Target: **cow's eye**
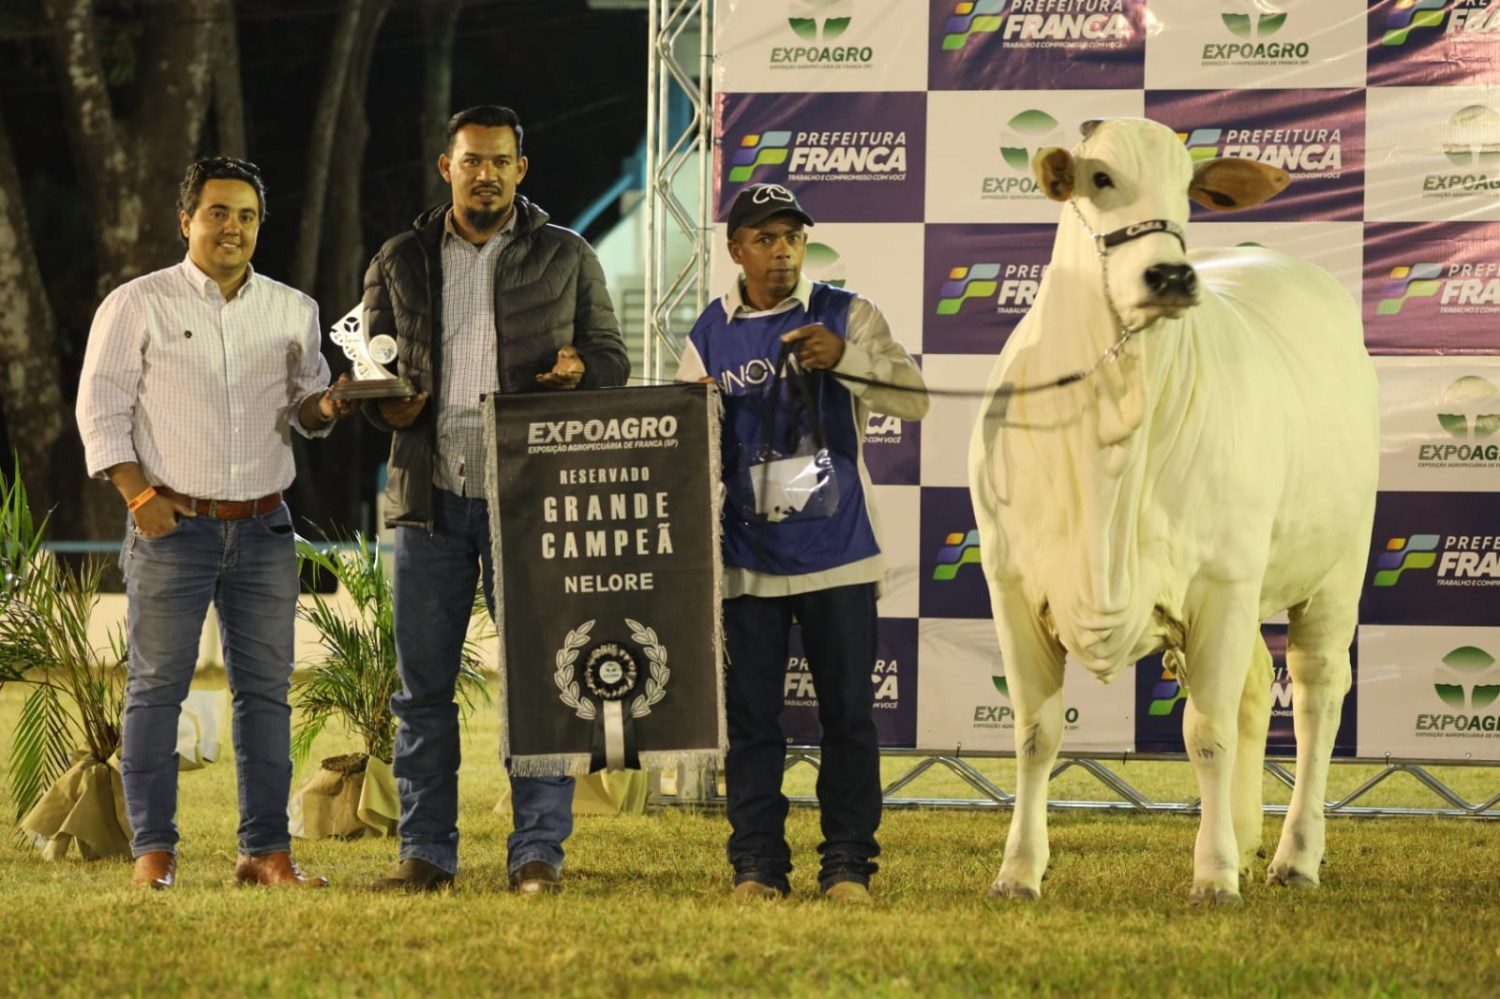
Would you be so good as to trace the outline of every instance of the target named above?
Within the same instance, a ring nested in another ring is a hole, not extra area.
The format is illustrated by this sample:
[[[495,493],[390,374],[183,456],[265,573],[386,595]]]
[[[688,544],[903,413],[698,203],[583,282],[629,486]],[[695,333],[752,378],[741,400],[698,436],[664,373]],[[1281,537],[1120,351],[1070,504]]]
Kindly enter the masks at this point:
[[[1107,173],[1100,171],[1094,174],[1092,179],[1095,187],[1101,189],[1114,187],[1113,181]]]

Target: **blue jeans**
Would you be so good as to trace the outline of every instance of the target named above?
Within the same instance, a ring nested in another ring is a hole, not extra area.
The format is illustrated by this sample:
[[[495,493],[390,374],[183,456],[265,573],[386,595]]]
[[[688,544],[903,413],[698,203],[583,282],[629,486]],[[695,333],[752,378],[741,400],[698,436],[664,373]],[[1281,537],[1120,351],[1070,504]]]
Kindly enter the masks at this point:
[[[434,533],[407,527],[397,528],[394,588],[394,617],[398,669],[404,688],[392,698],[391,707],[399,721],[393,764],[401,800],[400,857],[423,859],[453,874],[457,869],[457,780],[460,761],[459,719],[455,688],[475,591],[482,575],[485,598],[494,614],[493,577],[487,502],[436,489]],[[541,860],[561,869],[564,855],[563,843],[572,831],[573,778],[510,778],[514,828],[508,842],[508,868],[513,873],[528,861]]]
[[[270,514],[228,522],[205,516],[180,518],[176,528],[157,539],[144,538],[131,526],[120,558],[127,585],[129,661],[123,724],[121,770],[134,857],[153,851],[175,852],[179,837],[175,819],[179,762],[176,750],[179,714],[195,671],[203,623],[210,602],[217,608],[232,706],[240,814],[238,852],[255,856],[289,849],[287,806],[291,784],[289,683],[293,668],[295,606],[299,588],[291,516],[285,505]]]
[[[723,601],[725,637],[729,660],[725,680],[729,748],[726,759],[727,813],[732,832],[726,849],[738,883],[751,878],[787,891],[792,864],[784,829],[789,803],[782,790],[786,743],[781,724],[792,621],[801,625],[802,641],[816,691],[822,732],[820,765],[816,782],[822,830],[820,889],[845,879],[867,884],[880,851],[875,835],[883,812],[878,737],[874,722],[871,677],[875,664],[877,615],[874,583],[863,583],[774,598],[745,596]]]

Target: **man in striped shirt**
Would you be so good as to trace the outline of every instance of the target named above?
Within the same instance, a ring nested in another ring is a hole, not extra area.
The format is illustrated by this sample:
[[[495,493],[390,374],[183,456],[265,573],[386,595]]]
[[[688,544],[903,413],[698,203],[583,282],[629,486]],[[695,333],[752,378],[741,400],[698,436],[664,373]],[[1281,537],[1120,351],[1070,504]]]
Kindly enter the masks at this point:
[[[291,860],[286,806],[291,782],[289,682],[292,670],[295,604],[299,589],[292,523],[282,495],[295,476],[290,433],[321,437],[355,405],[330,398],[316,304],[304,294],[253,271],[250,264],[265,211],[265,190],[255,165],[222,156],[192,163],[182,183],[177,208],[187,255],[180,263],[130,281],[107,296],[94,316],[82,372],[76,413],[91,475],[110,479],[130,511],[121,561],[127,584],[129,663],[120,765],[135,861],[132,885],[164,890],[175,882],[178,717],[192,680],[203,621],[211,601],[219,617],[233,705],[240,811],[236,880],[274,886],[326,886],[326,879],[305,877]]]

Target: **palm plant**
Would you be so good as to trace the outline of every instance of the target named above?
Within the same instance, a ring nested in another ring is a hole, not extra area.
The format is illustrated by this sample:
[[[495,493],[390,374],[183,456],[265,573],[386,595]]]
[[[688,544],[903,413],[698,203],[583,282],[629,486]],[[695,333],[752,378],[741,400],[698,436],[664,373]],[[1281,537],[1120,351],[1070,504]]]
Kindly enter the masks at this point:
[[[104,565],[92,559],[73,570],[42,547],[48,517],[37,522],[32,516],[18,467],[8,479],[0,473],[0,687],[13,682],[30,687],[13,734],[10,773],[11,791],[17,819],[24,817],[69,767],[76,750],[103,764],[112,757],[120,746],[125,680],[126,643],[118,628],[111,633],[109,649],[94,649],[89,640],[88,623],[97,600]]]
[[[393,589],[376,546],[357,534],[351,542],[321,549],[299,538],[298,553],[304,565],[312,565],[314,576],[325,571],[336,579],[354,606],[352,615],[336,607],[316,591],[309,602],[299,606],[298,615],[315,627],[325,656],[294,684],[294,698],[301,715],[292,739],[293,755],[300,766],[329,721],[338,718],[362,740],[365,755],[390,763],[393,757],[396,722],[390,708],[390,698],[402,688],[396,666],[393,615]],[[462,709],[467,713],[477,699],[488,700],[476,641],[465,641],[457,685]],[[476,595],[474,614],[487,616],[483,602]],[[323,763],[345,767],[354,761],[333,758]]]

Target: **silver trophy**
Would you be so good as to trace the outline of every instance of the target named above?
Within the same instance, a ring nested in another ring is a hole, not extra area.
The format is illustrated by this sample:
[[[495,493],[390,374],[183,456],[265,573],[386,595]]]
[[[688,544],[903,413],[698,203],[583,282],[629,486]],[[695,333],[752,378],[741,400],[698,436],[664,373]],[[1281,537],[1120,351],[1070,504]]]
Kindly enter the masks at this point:
[[[352,380],[335,383],[331,390],[332,397],[342,399],[374,399],[405,398],[416,394],[416,390],[406,377],[394,375],[384,366],[396,361],[397,345],[393,337],[382,334],[366,340],[363,329],[363,306],[359,303],[330,328],[331,340],[340,347],[353,366]]]

